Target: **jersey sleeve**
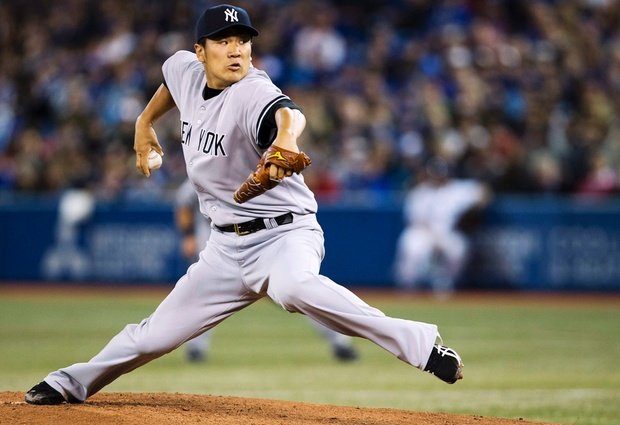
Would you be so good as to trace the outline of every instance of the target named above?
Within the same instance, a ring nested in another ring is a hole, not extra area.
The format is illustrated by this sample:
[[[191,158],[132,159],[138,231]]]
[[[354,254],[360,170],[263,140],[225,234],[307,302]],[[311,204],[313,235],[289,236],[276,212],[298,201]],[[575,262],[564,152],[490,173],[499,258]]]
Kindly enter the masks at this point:
[[[190,51],[181,50],[169,57],[162,66],[162,70],[164,79],[164,83],[172,95],[178,106],[181,94],[183,79],[183,74],[190,70],[196,61],[196,55]]]
[[[275,118],[275,115],[278,109],[285,107],[292,109],[296,109],[303,112],[302,108],[300,107],[287,97],[274,103],[264,115],[258,124],[258,128],[257,143],[260,148],[265,149],[269,147],[275,139],[277,132],[277,126]]]
[[[239,126],[252,142],[263,148],[267,147],[275,135],[271,133],[271,129],[275,128],[275,119],[272,128],[268,122],[270,118],[281,105],[294,104],[278,87],[274,85],[268,77],[261,71],[255,71],[247,79],[247,83],[239,87],[238,99],[240,105],[243,105],[243,112],[239,116],[240,122],[237,122]],[[265,123],[265,129],[261,134],[261,126]]]

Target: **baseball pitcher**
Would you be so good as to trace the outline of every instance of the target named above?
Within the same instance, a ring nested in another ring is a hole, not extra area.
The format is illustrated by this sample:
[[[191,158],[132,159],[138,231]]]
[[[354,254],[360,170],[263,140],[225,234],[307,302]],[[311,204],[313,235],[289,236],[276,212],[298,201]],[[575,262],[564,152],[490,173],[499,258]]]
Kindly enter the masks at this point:
[[[462,361],[455,351],[436,342],[439,336],[437,325],[390,317],[367,304],[347,289],[318,273],[324,253],[322,230],[316,219],[317,204],[301,173],[311,164],[310,158],[298,149],[297,141],[307,122],[299,107],[275,85],[264,72],[251,66],[252,38],[258,35],[245,9],[229,5],[219,5],[207,9],[198,19],[195,31],[195,52],[178,51],[163,64],[164,81],[136,121],[135,136],[136,166],[145,176],[149,176],[148,156],[151,150],[163,153],[152,125],[165,113],[176,106],[180,112],[180,147],[183,151],[188,175],[199,197],[201,212],[212,219],[213,227],[207,246],[154,312],[138,324],[127,325],[92,359],[52,372],[25,394],[26,402],[33,404],[59,404],[65,402],[82,402],[119,377],[171,351],[263,297],[267,296],[287,311],[301,313],[338,332],[368,339],[409,364],[452,384],[462,377]]]

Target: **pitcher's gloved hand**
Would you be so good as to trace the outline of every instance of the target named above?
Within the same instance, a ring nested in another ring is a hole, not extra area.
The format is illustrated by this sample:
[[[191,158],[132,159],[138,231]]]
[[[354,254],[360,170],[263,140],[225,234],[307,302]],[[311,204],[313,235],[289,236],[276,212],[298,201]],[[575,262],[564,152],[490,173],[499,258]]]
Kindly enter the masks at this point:
[[[285,177],[290,176],[294,172],[298,174],[311,164],[311,159],[303,152],[294,152],[277,146],[271,145],[260,159],[255,172],[250,175],[235,192],[233,196],[236,203],[243,203],[257,196],[278,185]],[[282,178],[275,178],[270,176],[270,168],[273,166],[279,168],[283,173],[272,172],[273,175],[283,174]]]

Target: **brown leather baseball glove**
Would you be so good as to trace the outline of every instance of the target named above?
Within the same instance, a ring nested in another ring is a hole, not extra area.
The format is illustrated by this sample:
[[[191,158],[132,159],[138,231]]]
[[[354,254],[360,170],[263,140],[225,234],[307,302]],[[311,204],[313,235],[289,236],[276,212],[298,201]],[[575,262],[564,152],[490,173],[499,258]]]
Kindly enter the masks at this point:
[[[256,171],[249,176],[236,191],[233,196],[236,203],[243,203],[257,196],[278,185],[281,180],[274,180],[270,179],[269,170],[269,165],[273,164],[286,170],[289,170],[298,174],[311,164],[311,159],[303,152],[298,153],[279,147],[271,145],[263,155],[257,165]]]

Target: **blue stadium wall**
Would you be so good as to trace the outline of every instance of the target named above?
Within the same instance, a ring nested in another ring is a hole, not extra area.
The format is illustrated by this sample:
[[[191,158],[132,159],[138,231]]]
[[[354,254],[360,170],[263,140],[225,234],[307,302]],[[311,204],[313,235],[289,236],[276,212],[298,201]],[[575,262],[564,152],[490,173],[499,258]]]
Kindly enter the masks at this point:
[[[178,254],[179,237],[174,228],[171,203],[98,203],[91,219],[81,225],[71,244],[58,237],[56,199],[0,199],[0,282],[80,282],[130,284],[173,284],[188,266]],[[464,288],[534,290],[620,291],[620,201],[589,202],[558,198],[528,198],[507,197],[496,199],[481,218],[479,225],[472,234],[473,250],[470,266],[460,285]],[[318,216],[326,235],[326,256],[321,272],[336,281],[350,287],[395,287],[392,272],[396,242],[403,224],[400,204],[395,201],[369,207],[356,205],[322,206]]]

